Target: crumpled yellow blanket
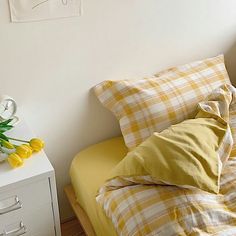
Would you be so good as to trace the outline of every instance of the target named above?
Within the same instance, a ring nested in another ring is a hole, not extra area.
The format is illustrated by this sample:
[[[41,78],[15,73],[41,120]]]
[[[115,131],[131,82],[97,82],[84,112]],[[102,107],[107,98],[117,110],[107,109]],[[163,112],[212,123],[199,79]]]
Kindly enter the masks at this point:
[[[98,203],[102,206],[106,214],[112,221],[119,235],[213,235],[236,235],[236,206],[233,202],[236,197],[236,186],[232,188],[232,182],[236,183],[236,163],[235,159],[228,160],[233,144],[232,136],[229,124],[229,114],[236,101],[236,89],[231,85],[225,85],[214,91],[205,101],[198,104],[196,115],[195,119],[187,120],[179,124],[172,126],[160,133],[155,133],[126,156],[111,172],[105,184],[100,189],[97,198]]]

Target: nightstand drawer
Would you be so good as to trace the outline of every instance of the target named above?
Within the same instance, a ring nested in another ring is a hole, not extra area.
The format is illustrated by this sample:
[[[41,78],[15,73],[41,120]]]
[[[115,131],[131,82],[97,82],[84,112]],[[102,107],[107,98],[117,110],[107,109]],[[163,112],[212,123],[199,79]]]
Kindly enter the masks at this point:
[[[17,188],[14,188],[8,191],[2,192],[0,192],[0,222],[2,222],[2,220],[5,216],[6,215],[20,211],[21,212],[30,212],[34,209],[38,208],[42,205],[44,205],[48,203],[51,203],[51,199],[49,183],[48,179],[44,179],[34,183],[34,182],[27,185],[21,186]]]
[[[17,212],[14,214],[9,214],[9,217],[6,216],[2,221],[1,219],[0,230],[0,236],[1,236],[2,233],[4,236],[10,235],[9,236],[15,235],[14,236],[22,235],[29,236],[54,236],[55,234],[53,218],[52,208],[51,204],[47,204],[43,205],[38,209],[33,210],[29,213],[24,212],[20,213],[21,212]],[[14,232],[14,234],[12,233],[10,232]]]

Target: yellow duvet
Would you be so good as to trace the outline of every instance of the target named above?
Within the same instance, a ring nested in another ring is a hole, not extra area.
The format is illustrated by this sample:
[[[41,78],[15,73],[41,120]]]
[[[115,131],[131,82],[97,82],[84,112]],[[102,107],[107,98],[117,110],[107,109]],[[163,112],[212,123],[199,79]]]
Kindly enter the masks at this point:
[[[228,159],[233,145],[232,134],[228,123],[230,110],[235,103],[236,92],[234,87],[230,85],[225,85],[213,92],[207,101],[199,103],[195,119],[185,121],[160,133],[155,133],[118,163],[107,177],[105,184],[100,188],[97,201],[111,220],[118,234],[126,236],[132,235],[161,235],[165,236],[172,235],[236,235],[236,159]]]

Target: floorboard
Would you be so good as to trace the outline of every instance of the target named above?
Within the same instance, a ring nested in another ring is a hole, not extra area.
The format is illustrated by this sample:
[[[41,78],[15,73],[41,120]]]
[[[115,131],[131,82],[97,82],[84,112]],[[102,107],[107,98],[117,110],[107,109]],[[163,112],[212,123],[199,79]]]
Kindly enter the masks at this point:
[[[66,222],[62,224],[61,225],[62,236],[86,236],[80,224],[77,219],[73,219],[73,220]]]

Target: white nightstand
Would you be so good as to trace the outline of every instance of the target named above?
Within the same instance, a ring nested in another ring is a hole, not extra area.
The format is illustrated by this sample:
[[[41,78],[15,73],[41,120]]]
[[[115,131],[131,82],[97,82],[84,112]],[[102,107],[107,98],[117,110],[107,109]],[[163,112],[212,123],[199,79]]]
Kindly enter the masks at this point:
[[[25,160],[24,166],[16,169],[11,169],[7,162],[3,163],[0,163],[0,236],[16,236],[20,235],[35,236],[61,236],[58,206],[54,170],[45,153],[42,151],[39,153],[35,154],[30,158]],[[35,137],[24,122],[20,122],[12,131],[8,132],[9,136],[25,139],[29,139]]]

